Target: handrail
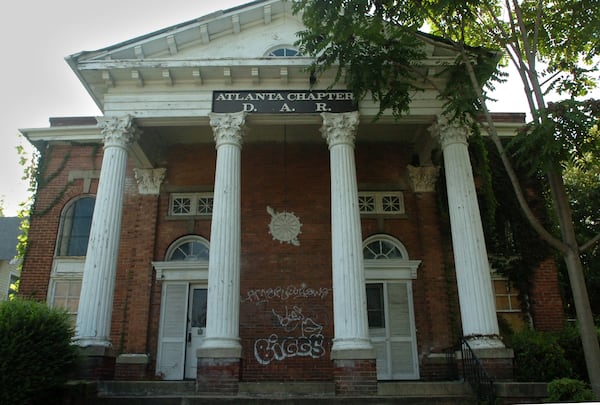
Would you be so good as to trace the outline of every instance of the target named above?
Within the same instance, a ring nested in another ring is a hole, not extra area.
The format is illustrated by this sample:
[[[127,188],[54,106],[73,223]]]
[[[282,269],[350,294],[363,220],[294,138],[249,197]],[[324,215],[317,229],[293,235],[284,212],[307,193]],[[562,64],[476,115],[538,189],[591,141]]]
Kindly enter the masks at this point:
[[[468,382],[477,396],[478,402],[480,404],[487,404],[492,405],[496,403],[496,396],[494,382],[493,378],[489,376],[483,367],[480,361],[476,356],[466,339],[462,337],[461,345],[463,376],[464,380]]]

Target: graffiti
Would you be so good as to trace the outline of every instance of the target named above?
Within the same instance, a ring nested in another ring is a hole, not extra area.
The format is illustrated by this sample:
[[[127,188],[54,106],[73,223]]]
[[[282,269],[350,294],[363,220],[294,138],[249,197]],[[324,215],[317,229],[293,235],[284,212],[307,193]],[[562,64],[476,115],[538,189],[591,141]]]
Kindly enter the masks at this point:
[[[256,289],[250,290],[247,292],[245,297],[242,297],[242,301],[256,303],[267,302],[273,300],[278,300],[285,301],[292,298],[319,298],[323,299],[329,295],[330,289],[328,288],[322,288],[316,289],[308,287],[303,284],[299,286],[290,285],[286,287],[279,286],[274,288]]]
[[[322,333],[323,326],[314,321],[312,318],[304,316],[300,307],[295,306],[290,309],[286,306],[285,315],[278,314],[273,308],[272,312],[281,327],[284,331],[288,332],[300,331],[300,336],[296,336],[280,337],[276,334],[271,334],[268,338],[256,339],[254,346],[254,352],[256,360],[263,365],[267,365],[273,361],[281,361],[293,357],[302,357],[321,358],[325,353],[324,344],[324,337]]]
[[[323,345],[324,338],[322,334],[307,336],[309,337],[285,337],[281,338],[276,334],[272,334],[268,339],[259,339],[255,342],[254,349],[255,358],[261,365],[267,365],[275,360],[280,361],[290,357],[303,356],[309,356],[313,358],[318,358],[323,356],[325,352]]]

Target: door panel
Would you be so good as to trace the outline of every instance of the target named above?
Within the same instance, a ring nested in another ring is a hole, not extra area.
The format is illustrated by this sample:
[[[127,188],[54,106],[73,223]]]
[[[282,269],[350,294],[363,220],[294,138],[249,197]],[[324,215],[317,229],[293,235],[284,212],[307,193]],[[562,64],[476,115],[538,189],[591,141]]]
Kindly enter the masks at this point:
[[[159,345],[157,357],[157,373],[161,374],[163,379],[168,380],[183,380],[185,354],[186,332],[187,307],[189,283],[164,283],[162,291],[161,320],[159,332]]]

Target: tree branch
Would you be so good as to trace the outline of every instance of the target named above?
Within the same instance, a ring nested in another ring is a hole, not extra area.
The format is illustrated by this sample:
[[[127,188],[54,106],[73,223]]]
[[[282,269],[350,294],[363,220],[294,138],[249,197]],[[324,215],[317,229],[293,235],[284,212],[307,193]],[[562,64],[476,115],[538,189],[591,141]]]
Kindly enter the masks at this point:
[[[499,137],[494,123],[491,114],[488,109],[483,95],[481,87],[478,82],[471,62],[464,48],[465,47],[459,46],[459,50],[461,53],[470,78],[473,86],[481,103],[487,123],[487,131],[497,148],[504,166],[512,185],[519,204],[523,211],[525,216],[540,237],[552,246],[561,252],[567,252],[567,246],[561,241],[548,232],[541,224],[531,210],[524,196],[516,174],[506,154],[506,152]]]
[[[583,252],[590,248],[594,245],[600,241],[600,233],[597,234],[597,235],[583,244],[579,247],[579,252]]]

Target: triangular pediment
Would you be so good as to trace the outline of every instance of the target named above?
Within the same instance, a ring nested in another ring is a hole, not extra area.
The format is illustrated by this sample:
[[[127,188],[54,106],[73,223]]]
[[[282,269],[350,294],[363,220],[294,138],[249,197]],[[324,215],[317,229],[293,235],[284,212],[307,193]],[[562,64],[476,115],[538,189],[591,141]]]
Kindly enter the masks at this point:
[[[291,12],[292,2],[277,0],[262,0],[229,9],[223,10],[102,49],[95,51],[79,53],[71,56],[79,63],[110,60],[170,60],[193,59],[256,58],[265,56],[266,51],[280,45],[292,45],[296,40],[296,32],[303,28],[300,19]]]
[[[220,11],[111,46],[95,51],[85,51],[66,57],[68,62],[101,109],[104,110],[105,96],[119,87],[146,87],[150,85],[172,86],[176,83],[195,85],[229,85],[235,79],[256,83],[267,80],[285,82],[307,76],[306,69],[312,60],[301,56],[287,57],[273,57],[268,54],[277,49],[293,50],[297,38],[296,33],[303,28],[300,17],[292,13],[292,2],[283,0],[259,0],[237,7]]]
[[[168,114],[194,114],[207,107],[207,98],[213,90],[308,89],[314,85],[309,68],[314,59],[300,55],[289,55],[287,51],[293,54],[298,32],[304,29],[300,16],[293,13],[293,2],[288,0],[258,0],[244,5],[220,11],[95,51],[80,52],[65,58],[104,114],[122,113],[123,108],[134,109],[133,105],[128,103],[129,99],[137,101],[134,112],[139,116],[152,116]],[[423,73],[434,77],[439,71],[439,66],[451,63],[456,54],[445,44],[425,34],[422,38],[430,58]],[[333,69],[319,76],[318,88],[326,89],[335,82],[336,73]],[[150,108],[148,103],[139,104],[141,99],[155,98],[161,105],[160,110]],[[187,103],[191,108],[166,111],[164,106]],[[271,56],[272,51],[286,49],[284,56]],[[195,101],[185,94],[203,94]],[[344,85],[343,77],[335,84],[339,88]],[[432,101],[436,95],[427,95]]]

